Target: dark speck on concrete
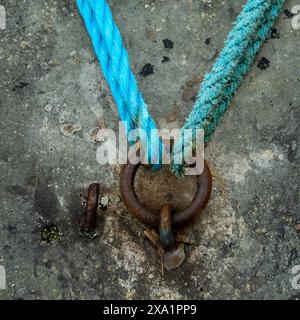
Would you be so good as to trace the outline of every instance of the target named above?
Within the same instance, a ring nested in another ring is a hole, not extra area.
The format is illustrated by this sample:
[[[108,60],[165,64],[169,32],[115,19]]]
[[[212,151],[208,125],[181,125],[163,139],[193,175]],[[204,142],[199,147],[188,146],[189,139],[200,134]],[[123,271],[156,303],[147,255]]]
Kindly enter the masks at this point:
[[[163,42],[164,46],[166,49],[170,49],[174,48],[174,42],[168,39],[164,39]]]
[[[205,41],[205,44],[208,45],[211,43],[211,38],[207,38]]]
[[[276,28],[275,27],[271,29],[271,31],[270,38],[273,39],[278,39],[280,38],[280,34]]]
[[[30,84],[27,82],[23,81],[19,81],[18,84],[15,85],[13,89],[15,91],[17,89],[22,89],[28,86]]]
[[[284,12],[285,16],[289,19],[293,17],[294,17],[294,15],[289,9],[285,9]]]
[[[154,73],[154,66],[149,63],[145,64],[139,74],[143,77],[145,77],[149,76],[149,75]]]
[[[16,234],[17,233],[17,229],[16,225],[13,225],[9,224],[8,227],[9,232],[12,234]]]
[[[38,184],[35,189],[34,200],[34,206],[37,211],[42,218],[48,220],[46,221],[51,221],[53,216],[55,216],[59,210],[59,202],[55,193],[48,185],[44,184],[43,185],[39,184]]]
[[[164,56],[162,60],[162,63],[165,63],[170,61],[169,57],[165,56]]]
[[[267,69],[270,65],[270,61],[267,58],[263,57],[258,61],[258,65],[257,65],[259,69],[263,70]]]
[[[8,186],[6,189],[7,192],[14,196],[24,196],[28,193],[26,191],[23,187],[16,185],[12,185],[14,186]]]

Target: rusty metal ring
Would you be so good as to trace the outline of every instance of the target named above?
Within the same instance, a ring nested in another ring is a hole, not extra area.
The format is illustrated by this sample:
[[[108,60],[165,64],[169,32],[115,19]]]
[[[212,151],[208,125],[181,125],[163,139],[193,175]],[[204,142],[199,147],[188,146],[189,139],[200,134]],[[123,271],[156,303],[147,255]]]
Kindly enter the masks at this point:
[[[133,164],[129,163],[123,166],[120,177],[120,190],[122,198],[129,211],[141,222],[154,228],[159,229],[159,213],[152,212],[143,206],[138,199],[134,189],[134,181],[137,171],[141,164]],[[191,203],[184,209],[182,211],[174,212],[172,216],[172,225],[175,230],[193,221],[206,206],[210,197],[212,189],[212,176],[208,165],[206,161],[204,161],[204,169],[202,174],[197,176],[197,181],[198,189]]]

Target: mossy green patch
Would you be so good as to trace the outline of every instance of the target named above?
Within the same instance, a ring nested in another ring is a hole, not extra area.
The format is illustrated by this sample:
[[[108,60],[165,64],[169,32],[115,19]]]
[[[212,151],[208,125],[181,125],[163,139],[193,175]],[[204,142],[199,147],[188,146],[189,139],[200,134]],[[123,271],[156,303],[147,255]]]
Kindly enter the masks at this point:
[[[42,240],[49,243],[50,242],[54,241],[54,240],[58,239],[59,235],[59,230],[57,226],[55,225],[50,225],[46,226],[42,229],[41,234]]]

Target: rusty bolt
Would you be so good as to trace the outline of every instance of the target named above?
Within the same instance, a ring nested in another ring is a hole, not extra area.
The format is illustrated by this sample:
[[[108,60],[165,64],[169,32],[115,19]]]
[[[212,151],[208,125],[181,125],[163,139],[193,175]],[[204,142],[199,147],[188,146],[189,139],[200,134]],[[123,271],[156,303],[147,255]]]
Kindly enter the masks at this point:
[[[94,238],[95,236],[96,221],[97,215],[97,211],[99,194],[100,188],[99,184],[95,183],[94,183],[89,186],[88,193],[86,208],[85,216],[83,226],[81,227],[81,231],[84,236],[90,238]]]

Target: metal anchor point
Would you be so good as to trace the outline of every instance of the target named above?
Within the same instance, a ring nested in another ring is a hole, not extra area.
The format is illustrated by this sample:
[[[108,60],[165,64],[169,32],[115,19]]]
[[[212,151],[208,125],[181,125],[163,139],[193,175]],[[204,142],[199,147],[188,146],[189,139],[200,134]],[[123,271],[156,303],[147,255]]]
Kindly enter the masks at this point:
[[[141,164],[133,164],[129,163],[123,166],[120,177],[120,190],[122,198],[129,211],[142,223],[156,229],[160,229],[160,231],[163,245],[169,246],[172,242],[168,231],[166,236],[165,232],[169,228],[178,229],[193,221],[203,210],[209,201],[212,189],[212,176],[206,160],[204,163],[204,168],[203,173],[197,176],[197,182],[198,188],[193,200],[185,209],[175,212],[171,215],[171,209],[167,207],[163,207],[160,214],[156,212],[151,211],[143,206],[138,199],[134,187],[134,182],[135,176]]]

